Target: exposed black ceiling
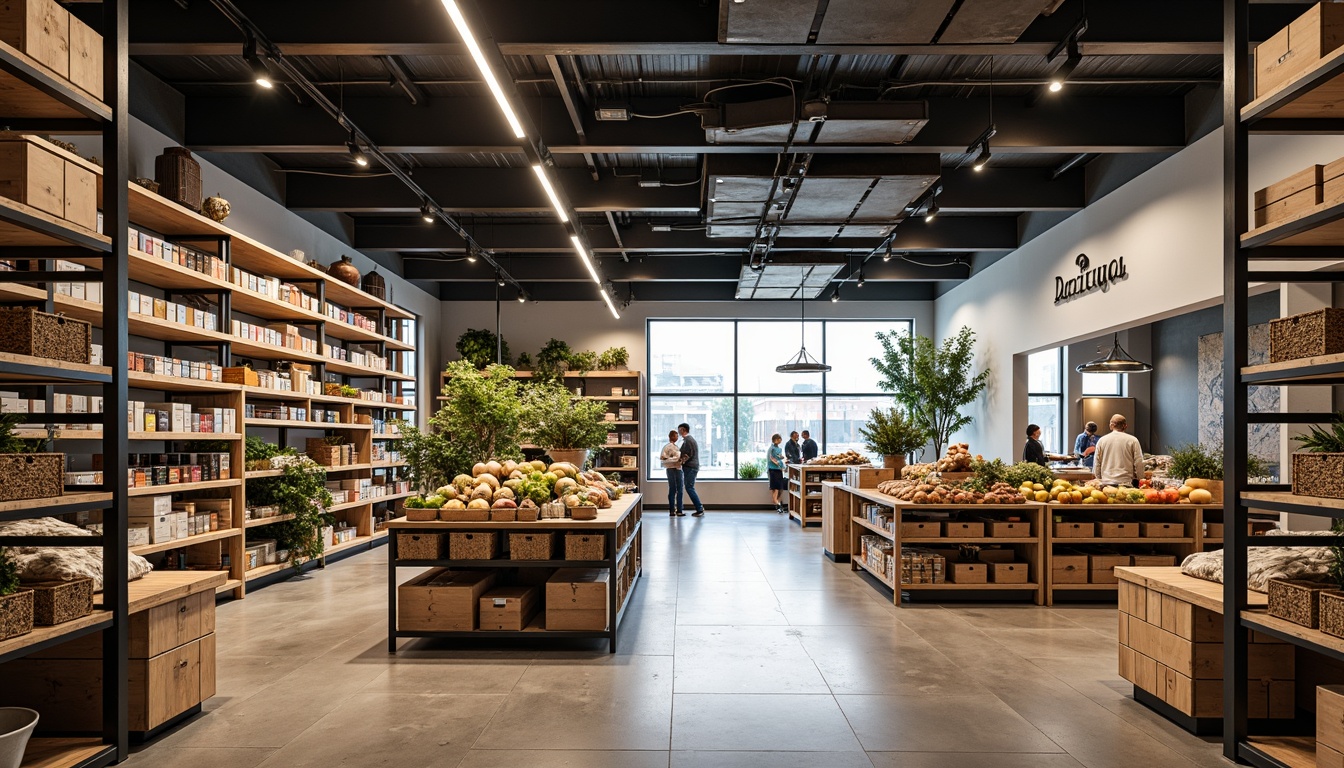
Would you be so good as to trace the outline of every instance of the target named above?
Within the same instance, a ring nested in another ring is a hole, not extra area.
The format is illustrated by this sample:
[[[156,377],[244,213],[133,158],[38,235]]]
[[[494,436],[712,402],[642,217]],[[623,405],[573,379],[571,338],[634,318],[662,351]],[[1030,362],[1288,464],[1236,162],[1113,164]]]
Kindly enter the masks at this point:
[[[1087,165],[1101,155],[1173,153],[1192,140],[1188,104],[1194,88],[1216,86],[1221,76],[1221,1],[1091,0],[1077,48],[1082,57],[1059,94],[1044,88],[1068,54],[1048,59],[1084,18],[1080,0],[492,0],[478,5],[532,124],[556,162],[558,179],[617,294],[641,300],[730,300],[759,223],[778,223],[771,252],[847,254],[853,276],[866,258],[864,298],[922,298],[1019,245],[1021,216],[1076,211],[1088,203]],[[588,279],[439,0],[234,0],[237,6],[368,135],[538,299],[593,299],[567,284]],[[394,178],[354,168],[341,126],[287,88],[260,90],[241,55],[243,36],[206,0],[143,0],[132,4],[131,54],[139,64],[186,96],[185,144],[197,151],[265,156],[282,171],[285,202],[291,209],[349,215],[356,248],[399,255],[405,276],[452,298],[494,285],[492,269],[467,260],[463,241],[446,226],[426,225],[418,217],[421,201]],[[1259,40],[1302,11],[1303,4],[1265,3],[1252,9]],[[990,165],[976,173],[968,148],[990,123],[991,91],[994,127]],[[642,116],[615,122],[595,119],[597,107],[614,106]],[[714,197],[718,178],[738,180],[753,192]],[[926,224],[922,212],[935,188],[940,216]],[[882,245],[895,224],[892,258]],[[743,131],[713,130],[726,120]],[[841,295],[858,294],[851,279]]]

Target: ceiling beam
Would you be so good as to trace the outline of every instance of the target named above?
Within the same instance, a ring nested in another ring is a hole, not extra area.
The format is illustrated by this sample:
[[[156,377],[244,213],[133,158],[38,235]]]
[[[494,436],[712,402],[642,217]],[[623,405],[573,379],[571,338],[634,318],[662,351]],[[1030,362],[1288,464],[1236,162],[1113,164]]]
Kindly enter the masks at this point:
[[[941,216],[929,223],[918,217],[900,224],[894,244],[896,251],[941,252],[1011,251],[1018,246],[1017,216]],[[752,240],[707,237],[702,229],[656,232],[646,223],[639,223],[621,231],[623,247],[617,243],[604,221],[585,224],[585,231],[594,252],[619,255],[623,250],[630,253],[735,254],[746,253]],[[353,246],[360,250],[411,253],[465,253],[463,241],[447,229],[418,222],[402,224],[360,222],[357,218]],[[460,223],[484,246],[499,254],[572,253],[572,246],[560,225],[549,223],[475,223],[468,219]],[[772,249],[779,252],[812,251],[835,253],[868,253],[881,242],[874,238],[822,240],[780,238]]]
[[[633,293],[634,304],[655,302],[735,302],[736,283],[708,283],[668,282],[628,283],[616,282],[615,296],[618,303]],[[852,282],[840,288],[842,301],[932,301],[935,296],[935,284],[930,282],[898,282],[870,283],[859,289]],[[592,301],[588,292],[560,283],[531,283],[523,280],[530,300],[543,302]],[[493,283],[482,284],[483,293],[469,289],[462,284],[439,283],[439,296],[441,300],[454,302],[480,300],[494,301]],[[796,300],[774,301],[791,316],[796,315],[798,304]],[[511,303],[515,294],[505,289],[500,293],[504,303]],[[814,302],[829,301],[829,291],[825,291]],[[507,318],[510,308],[506,306],[502,310]]]
[[[997,133],[992,143],[994,152],[1063,154],[1175,152],[1185,147],[1185,103],[1181,96],[1069,97],[1027,107],[1018,99],[998,99],[993,107]],[[186,144],[196,151],[256,153],[344,153],[347,135],[319,110],[299,105],[275,93],[254,91],[243,97],[188,97],[186,108]],[[390,98],[346,98],[345,110],[385,152],[396,154],[521,153],[495,104],[486,98],[437,98],[420,107]],[[585,115],[585,142],[579,138],[560,98],[533,98],[521,100],[551,153],[776,154],[783,150],[780,144],[709,144],[696,116],[689,114],[665,119],[599,122]],[[817,153],[961,154],[989,123],[988,98],[929,98],[929,123],[911,143],[892,145],[811,145],[808,150]],[[674,112],[680,102],[666,99],[636,105],[651,114]]]
[[[613,254],[601,259],[602,276],[615,282],[737,283],[744,260],[736,255],[637,256],[626,262]],[[405,278],[412,280],[469,283],[493,283],[493,270],[481,261],[473,263],[460,259],[415,258],[404,260]],[[586,283],[591,279],[569,259],[545,255],[533,255],[518,257],[501,257],[501,263],[520,281],[531,283],[571,282]],[[932,266],[920,265],[894,258],[889,262],[874,259],[864,267],[865,281],[882,282],[964,280],[970,273],[966,266]],[[849,274],[842,269],[841,277]]]

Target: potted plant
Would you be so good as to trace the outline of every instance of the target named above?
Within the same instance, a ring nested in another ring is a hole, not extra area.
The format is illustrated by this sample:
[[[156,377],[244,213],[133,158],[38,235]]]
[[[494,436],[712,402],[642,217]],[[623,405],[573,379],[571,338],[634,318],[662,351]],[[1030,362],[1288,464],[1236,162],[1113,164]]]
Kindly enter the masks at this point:
[[[457,340],[456,349],[463,359],[469,362],[477,369],[483,369],[488,365],[496,363],[508,363],[511,358],[507,342],[488,329],[467,329]],[[502,359],[498,359],[502,352]]]
[[[19,575],[17,566],[4,549],[0,547],[0,641],[31,632],[34,625],[34,598],[32,590],[21,588]]]
[[[565,387],[555,382],[534,382],[524,388],[522,412],[525,432],[530,442],[544,448],[553,461],[571,463],[578,467],[583,467],[590,451],[606,444],[608,428],[604,418],[608,407],[604,401],[575,399]]]
[[[1183,479],[1188,487],[1208,490],[1212,496],[1211,503],[1220,503],[1223,498],[1223,451],[1221,447],[1214,448],[1195,443],[1188,443],[1169,450],[1172,460],[1168,472],[1171,477]]]
[[[46,452],[47,441],[43,439],[26,439],[18,437],[14,430],[27,419],[27,414],[2,414],[0,418],[0,501],[11,501],[60,496],[64,493],[64,478],[65,454]]]
[[[567,360],[567,367],[569,371],[582,374],[587,373],[593,370],[598,366],[599,356],[596,352],[591,351],[573,352]]]
[[[249,438],[247,454],[250,459],[282,464],[282,473],[279,477],[256,478],[247,481],[247,501],[250,506],[276,506],[281,515],[294,515],[293,519],[278,523],[267,529],[277,539],[277,549],[288,550],[290,565],[297,569],[304,561],[321,557],[325,547],[319,534],[322,528],[333,524],[335,518],[325,510],[333,501],[326,487],[327,474],[324,469],[310,458],[289,447],[284,448]],[[284,462],[272,461],[283,456]]]
[[[624,367],[627,365],[629,358],[628,350],[624,347],[611,347],[606,350],[598,357],[597,366],[600,370],[607,371],[613,371]]]
[[[763,466],[764,460],[755,460],[739,464],[738,473],[739,478],[746,480],[755,480],[759,478],[763,471]]]
[[[870,413],[868,423],[859,429],[860,436],[864,438],[867,449],[883,456],[885,468],[899,470],[903,468],[908,454],[923,447],[928,441],[928,434],[912,422],[900,409],[894,407],[886,409],[873,409]]]
[[[554,338],[551,338],[538,353],[535,360],[534,373],[534,379],[545,381],[547,380],[559,382],[563,381],[564,366],[568,364],[573,356],[573,352],[567,343]]]
[[[987,386],[989,370],[973,373],[975,333],[963,326],[959,332],[939,345],[928,337],[897,332],[880,332],[875,335],[883,348],[882,357],[869,359],[881,377],[878,387],[892,394],[916,427],[924,431],[932,442],[935,456],[942,456],[944,447],[949,444],[953,434],[971,424],[974,419],[961,413],[962,408],[978,400]]]
[[[39,713],[31,709],[20,707],[0,707],[0,768],[17,768],[22,762],[27,744],[39,719]]]
[[[1313,424],[1308,434],[1297,438],[1305,452],[1294,452],[1292,467],[1292,490],[1293,494],[1339,499],[1344,498],[1344,420],[1344,413],[1336,414],[1335,419],[1328,430]]]

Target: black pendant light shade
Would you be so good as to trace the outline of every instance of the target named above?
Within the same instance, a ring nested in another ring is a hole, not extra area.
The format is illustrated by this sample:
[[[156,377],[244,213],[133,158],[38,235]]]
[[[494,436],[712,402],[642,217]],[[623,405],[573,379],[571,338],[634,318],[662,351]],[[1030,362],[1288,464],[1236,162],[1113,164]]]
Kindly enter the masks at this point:
[[[780,373],[822,373],[832,371],[831,366],[819,362],[806,351],[805,342],[805,299],[801,298],[804,294],[801,285],[799,291],[801,309],[800,332],[800,351],[787,362],[776,367],[775,372]]]
[[[1117,373],[1147,373],[1153,371],[1153,366],[1149,363],[1143,362],[1134,358],[1120,346],[1117,333],[1114,337],[1112,349],[1106,357],[1076,366],[1076,371],[1080,373],[1112,374]]]

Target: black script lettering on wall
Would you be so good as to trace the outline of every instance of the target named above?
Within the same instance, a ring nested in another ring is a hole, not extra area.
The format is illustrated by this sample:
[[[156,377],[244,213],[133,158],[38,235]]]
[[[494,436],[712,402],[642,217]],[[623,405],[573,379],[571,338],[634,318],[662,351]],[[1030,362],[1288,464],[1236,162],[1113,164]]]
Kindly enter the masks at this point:
[[[1076,276],[1068,279],[1061,276],[1055,276],[1055,304],[1059,304],[1092,292],[1098,290],[1105,292],[1115,283],[1128,278],[1128,274],[1123,256],[1095,267],[1091,267],[1091,261],[1086,254],[1079,254],[1074,261],[1080,273]]]

